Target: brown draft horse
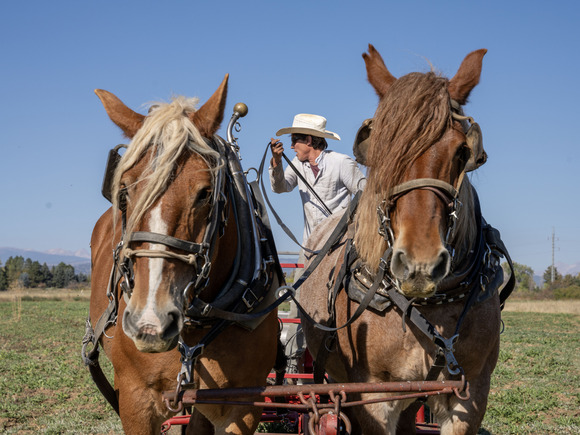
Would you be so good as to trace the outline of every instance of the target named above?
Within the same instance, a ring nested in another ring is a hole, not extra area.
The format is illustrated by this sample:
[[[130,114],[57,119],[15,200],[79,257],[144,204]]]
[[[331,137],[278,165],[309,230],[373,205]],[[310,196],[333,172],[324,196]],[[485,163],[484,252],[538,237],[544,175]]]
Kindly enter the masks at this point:
[[[209,330],[188,322],[184,328],[184,310],[194,296],[211,302],[221,290],[230,276],[237,252],[239,233],[229,194],[217,192],[216,175],[224,160],[209,144],[222,121],[227,91],[227,74],[220,87],[199,110],[194,109],[198,99],[175,97],[171,103],[160,103],[152,107],[147,117],[132,111],[111,93],[101,90],[96,91],[112,121],[132,140],[119,163],[113,179],[112,196],[113,206],[100,217],[92,233],[92,289],[90,307],[90,321],[93,327],[110,304],[107,291],[114,268],[128,264],[122,261],[114,265],[113,250],[118,258],[132,260],[112,283],[110,299],[118,302],[118,319],[108,323],[100,342],[114,367],[114,387],[124,431],[129,434],[158,434],[164,421],[175,413],[168,410],[160,395],[165,391],[175,391],[180,370],[180,353],[176,348],[180,334],[187,346],[194,346]],[[253,329],[231,324],[208,345],[194,367],[193,384],[199,388],[247,387],[265,385],[267,376],[274,363],[278,330],[277,316],[275,310]],[[197,404],[187,432],[225,434],[253,434],[259,422],[262,409],[254,407]],[[215,243],[206,261],[212,261],[208,281],[204,276],[200,285],[199,252],[193,254],[189,244],[200,247],[211,221],[212,201],[225,199],[226,203]],[[134,236],[154,233],[154,238]],[[195,292],[186,291],[194,282]]]
[[[340,326],[345,324],[359,306],[352,284],[373,280],[381,268],[387,271],[372,305],[356,320],[336,332],[336,344],[326,357],[325,369],[336,382],[362,382],[366,383],[426,380],[438,353],[438,345],[390,301],[389,288],[406,298],[442,337],[458,336],[453,353],[469,384],[470,399],[462,400],[455,396],[432,396],[426,401],[441,427],[441,434],[476,434],[484,416],[490,385],[490,377],[497,361],[500,341],[500,304],[497,287],[489,289],[486,297],[480,297],[480,262],[492,268],[494,280],[500,277],[499,256],[490,263],[484,258],[476,257],[479,221],[484,222],[476,209],[476,195],[465,174],[484,162],[486,157],[480,140],[471,140],[466,119],[461,110],[471,91],[479,82],[485,49],[475,51],[466,56],[455,76],[450,80],[433,73],[412,73],[397,79],[391,75],[379,53],[369,44],[369,53],[363,53],[369,81],[379,96],[379,104],[374,117],[366,161],[369,169],[367,183],[349,230],[351,239],[358,256],[351,269],[350,279],[339,282],[342,287],[335,300],[335,320],[329,315],[327,283],[334,285],[339,270],[344,262],[345,245],[328,256],[305,282],[300,301],[308,314],[323,324]],[[396,401],[376,403],[350,408],[358,428],[352,431],[367,434],[414,433],[414,398]],[[307,321],[302,322],[309,349],[314,357],[326,345],[326,335]],[[307,243],[311,249],[320,249],[340,217],[336,216],[325,221],[313,234]],[[435,369],[433,380],[460,379],[456,365],[447,362],[449,368]],[[377,399],[390,393],[362,393],[358,399]],[[479,299],[463,314],[467,301],[473,301],[468,290],[475,287],[474,298]]]

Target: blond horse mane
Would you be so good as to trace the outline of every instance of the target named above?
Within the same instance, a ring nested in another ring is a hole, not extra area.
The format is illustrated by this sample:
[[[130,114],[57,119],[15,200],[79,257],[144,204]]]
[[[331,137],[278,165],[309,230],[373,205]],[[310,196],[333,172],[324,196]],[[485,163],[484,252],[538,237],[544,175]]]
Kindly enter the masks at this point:
[[[371,134],[367,160],[369,169],[366,187],[361,197],[359,210],[355,219],[356,227],[355,243],[360,256],[373,270],[377,270],[380,258],[386,248],[386,242],[377,243],[377,216],[376,207],[383,199],[387,199],[392,188],[401,183],[405,173],[418,157],[442,137],[446,130],[451,127],[450,102],[447,79],[432,72],[426,73],[411,73],[396,80],[381,100],[374,117],[374,128]],[[455,233],[455,241],[465,243],[475,235],[475,231],[469,223],[469,216],[465,212],[460,214]],[[472,210],[473,199],[469,182],[465,180],[461,189],[460,198],[464,205],[463,210]]]
[[[148,164],[138,182],[147,181],[145,189],[133,205],[133,210],[126,224],[125,236],[129,235],[145,213],[165,191],[171,180],[179,158],[185,150],[189,150],[200,155],[212,172],[221,167],[221,159],[219,153],[210,147],[201,135],[197,128],[191,121],[188,115],[195,112],[199,99],[175,96],[170,103],[154,103],[151,107],[150,114],[146,117],[142,127],[138,130],[122,157],[114,175],[112,196],[114,210],[119,210],[119,192],[121,188],[121,178],[124,173],[131,168],[148,153],[153,153]],[[118,218],[118,213],[114,213],[114,229]]]

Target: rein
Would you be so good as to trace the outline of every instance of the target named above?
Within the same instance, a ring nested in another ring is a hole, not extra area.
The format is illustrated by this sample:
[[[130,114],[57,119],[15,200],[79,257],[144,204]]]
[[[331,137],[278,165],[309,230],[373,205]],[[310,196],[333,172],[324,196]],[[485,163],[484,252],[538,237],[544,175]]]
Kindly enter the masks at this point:
[[[302,245],[297,239],[292,232],[284,223],[270,202],[268,197],[266,193],[266,189],[264,185],[263,177],[263,173],[269,149],[270,149],[270,142],[268,142],[259,167],[258,171],[258,175],[260,183],[261,190],[264,198],[269,208],[277,223],[284,231],[293,242],[306,252],[313,254],[318,254],[318,251],[314,251],[307,248]],[[287,161],[301,179],[304,177],[300,174],[287,158]],[[314,193],[314,191],[307,181],[303,180],[306,184],[309,189]],[[325,204],[320,200],[323,205]]]
[[[288,165],[305,185],[308,189],[318,201],[324,209],[327,216],[331,216],[332,212],[319,196],[313,188],[307,181],[293,164],[287,156],[282,152],[282,156],[286,161]]]

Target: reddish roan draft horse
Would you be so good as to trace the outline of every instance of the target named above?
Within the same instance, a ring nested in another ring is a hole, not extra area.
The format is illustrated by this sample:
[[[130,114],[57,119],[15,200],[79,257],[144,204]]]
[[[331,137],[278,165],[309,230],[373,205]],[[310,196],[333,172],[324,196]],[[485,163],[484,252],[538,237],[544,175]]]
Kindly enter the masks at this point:
[[[131,110],[112,94],[103,90],[96,91],[111,119],[131,141],[117,166],[112,185],[112,206],[97,222],[92,235],[92,289],[90,305],[90,322],[94,327],[112,299],[118,301],[118,321],[109,322],[100,341],[114,368],[114,388],[124,431],[129,434],[159,434],[163,421],[174,415],[162,400],[162,391],[175,391],[180,370],[180,353],[176,348],[180,334],[187,346],[193,346],[206,334],[207,329],[184,324],[184,310],[195,296],[211,303],[226,283],[235,262],[239,233],[229,192],[216,192],[216,173],[225,161],[206,141],[212,141],[223,119],[228,79],[227,74],[220,87],[203,106],[196,110],[197,99],[176,98],[170,103],[158,103],[146,117]],[[194,368],[193,383],[198,388],[244,387],[265,385],[267,376],[274,364],[278,330],[277,315],[274,309],[254,330],[231,324],[206,347]],[[255,407],[210,405],[196,405],[187,433],[252,434],[258,425],[262,410]],[[212,264],[207,281],[198,266],[203,256],[194,249],[200,247],[212,219],[213,201],[223,199],[227,202],[220,214],[228,218],[218,220],[217,235],[208,259]],[[114,267],[113,249],[118,261]]]
[[[363,55],[369,80],[380,99],[373,121],[366,161],[368,178],[346,240],[352,240],[356,255],[336,297],[334,320],[329,313],[327,283],[332,288],[343,263],[347,243],[327,257],[304,284],[300,302],[308,314],[323,324],[339,327],[347,322],[359,306],[362,296],[356,297],[357,289],[367,295],[379,275],[380,284],[371,304],[356,320],[336,332],[336,341],[326,358],[325,369],[334,381],[367,383],[453,379],[461,381],[461,367],[469,386],[469,399],[462,400],[454,395],[429,396],[427,403],[437,419],[442,434],[476,434],[484,416],[490,385],[490,377],[498,359],[501,323],[498,287],[480,285],[480,277],[503,279],[498,257],[491,260],[484,255],[487,247],[479,229],[486,225],[479,213],[476,195],[465,173],[484,163],[486,158],[479,135],[470,126],[461,109],[472,90],[479,83],[485,48],[467,54],[455,76],[449,80],[433,72],[408,74],[398,79],[391,74],[376,49],[369,44],[369,51]],[[353,433],[372,434],[414,433],[414,398],[352,407]],[[436,342],[421,330],[421,323],[413,321],[411,310],[415,310],[443,337],[448,339],[457,334],[457,341],[449,349],[457,361],[444,360],[441,369],[432,369],[439,350]],[[303,326],[309,349],[316,359],[321,348],[330,347],[325,333],[303,319]],[[322,223],[307,242],[311,249],[320,249],[340,217],[335,216]],[[354,400],[376,399],[393,393],[363,393]],[[406,301],[405,316],[393,301],[402,297]],[[487,267],[492,273],[481,272]]]

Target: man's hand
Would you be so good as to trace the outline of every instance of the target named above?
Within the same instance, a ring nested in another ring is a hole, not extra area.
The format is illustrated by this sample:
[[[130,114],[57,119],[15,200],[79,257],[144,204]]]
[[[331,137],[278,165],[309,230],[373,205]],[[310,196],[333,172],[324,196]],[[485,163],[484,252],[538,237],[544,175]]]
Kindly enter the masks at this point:
[[[273,167],[277,167],[281,163],[282,159],[282,155],[284,150],[282,142],[280,140],[273,138],[271,138],[270,146],[272,154],[271,166]]]

